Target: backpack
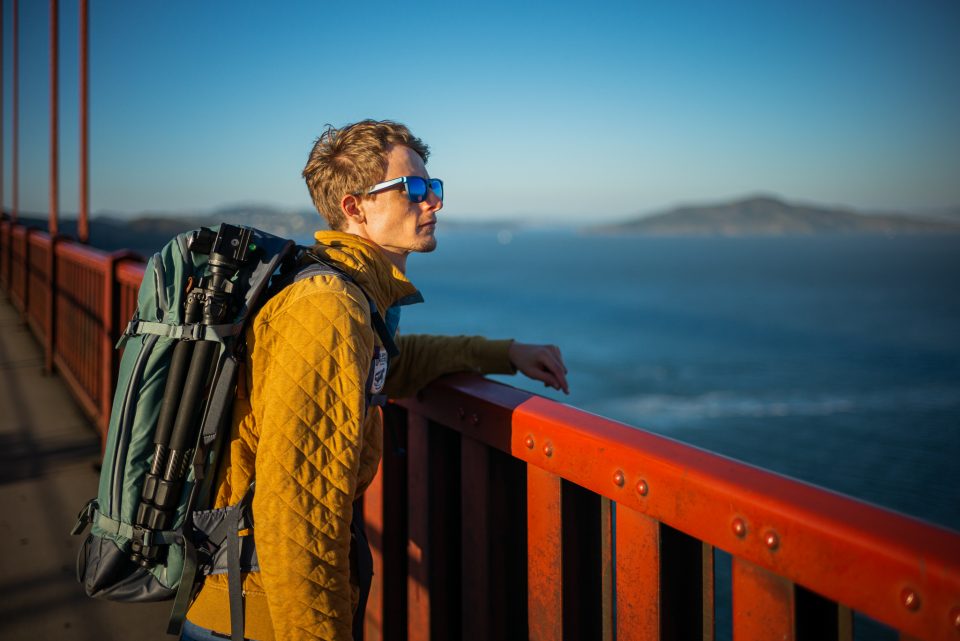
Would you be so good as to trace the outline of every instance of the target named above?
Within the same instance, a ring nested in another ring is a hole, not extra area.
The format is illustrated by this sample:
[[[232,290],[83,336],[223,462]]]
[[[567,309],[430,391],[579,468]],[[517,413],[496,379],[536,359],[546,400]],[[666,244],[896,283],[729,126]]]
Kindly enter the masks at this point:
[[[228,573],[233,638],[242,638],[241,572],[258,569],[253,535],[240,537],[237,532],[252,527],[252,485],[238,504],[211,511],[218,458],[229,431],[232,402],[245,346],[244,333],[248,321],[269,297],[294,281],[325,272],[351,281],[349,276],[293,242],[249,227],[224,224],[177,235],[149,260],[138,294],[137,309],[117,347],[124,347],[109,424],[97,497],[82,508],[72,534],[81,534],[89,523],[92,528],[77,557],[77,577],[88,596],[123,602],[175,600],[167,633],[179,635],[188,605],[206,574]],[[382,381],[388,357],[398,352],[375,305],[367,294],[371,321],[385,349],[376,349],[367,385],[367,406],[385,402],[370,381]]]

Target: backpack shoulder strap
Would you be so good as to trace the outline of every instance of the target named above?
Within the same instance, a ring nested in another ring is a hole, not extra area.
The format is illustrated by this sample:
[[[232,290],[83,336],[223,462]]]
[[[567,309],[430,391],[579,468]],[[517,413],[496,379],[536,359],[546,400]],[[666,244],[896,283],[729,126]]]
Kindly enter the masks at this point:
[[[399,354],[399,350],[387,327],[386,323],[374,300],[347,272],[328,262],[307,248],[301,248],[297,259],[298,265],[280,277],[275,283],[271,283],[271,297],[284,288],[294,283],[317,275],[328,274],[336,276],[357,286],[366,298],[370,311],[371,325],[379,337],[382,344],[391,359]]]

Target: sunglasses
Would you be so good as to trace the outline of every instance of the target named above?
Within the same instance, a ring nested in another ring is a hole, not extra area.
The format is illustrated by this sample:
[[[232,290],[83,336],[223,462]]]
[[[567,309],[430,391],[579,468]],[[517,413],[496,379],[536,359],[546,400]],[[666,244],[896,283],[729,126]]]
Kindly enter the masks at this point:
[[[419,176],[403,176],[391,180],[379,183],[369,188],[365,194],[373,194],[390,188],[399,184],[403,184],[405,189],[408,200],[413,203],[420,203],[427,199],[428,189],[434,193],[441,202],[443,201],[443,184],[442,180],[434,178],[428,180]]]

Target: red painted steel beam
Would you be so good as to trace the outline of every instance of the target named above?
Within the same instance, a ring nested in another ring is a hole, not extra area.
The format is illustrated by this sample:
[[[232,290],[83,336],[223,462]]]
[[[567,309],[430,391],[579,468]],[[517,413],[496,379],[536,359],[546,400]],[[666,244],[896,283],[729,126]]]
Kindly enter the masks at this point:
[[[44,324],[46,329],[44,348],[45,355],[44,364],[45,373],[52,373],[54,368],[54,356],[56,336],[57,271],[56,248],[59,239],[57,235],[51,234],[49,238],[49,243],[46,254],[47,258],[46,273],[46,303]]]
[[[368,598],[364,621],[364,641],[382,641],[384,620],[383,603],[384,550],[383,546],[384,526],[383,484],[384,468],[381,464],[371,484],[364,493],[364,521],[373,561],[373,578]]]
[[[122,329],[118,308],[119,298],[118,293],[119,287],[117,274],[118,268],[124,261],[137,260],[140,256],[126,251],[118,251],[105,256],[105,260],[97,264],[102,265],[103,287],[101,318],[102,328],[99,347],[100,369],[100,394],[97,424],[101,432],[101,440],[105,447],[119,362],[119,355],[115,346]],[[84,247],[70,243],[74,260],[84,255]],[[95,253],[85,250],[90,254]]]
[[[126,263],[117,268],[117,284],[123,286],[138,287],[142,281],[145,271],[144,261],[141,256],[140,264],[134,263]],[[132,314],[132,309],[128,311]]]
[[[78,238],[81,243],[87,243],[89,238],[89,114],[88,108],[89,102],[89,67],[88,60],[89,56],[88,37],[89,32],[88,7],[88,0],[80,0],[80,32],[79,36],[80,44],[80,110],[80,158],[79,195]]]
[[[25,302],[23,288],[23,276],[27,269],[26,257],[27,253],[26,244],[27,229],[21,225],[11,223],[10,240],[11,254],[9,266],[10,270],[9,292],[15,308],[22,314],[25,309]]]
[[[616,583],[617,641],[655,641],[660,639],[660,524],[653,519],[627,507],[618,505],[616,511]]]
[[[794,585],[788,580],[739,557],[734,557],[732,573],[733,593],[733,641],[766,641],[770,639],[781,641],[795,641],[796,637]]]
[[[25,306],[28,323],[33,327],[35,333],[42,345],[46,348],[49,335],[47,324],[49,318],[43,311],[48,303],[51,239],[48,234],[34,229],[27,236],[26,268],[24,272],[24,282]]]
[[[490,516],[489,493],[489,459],[487,446],[469,438],[462,438],[460,443],[461,483],[461,515],[462,621],[461,638],[465,641],[483,641],[490,638],[490,593],[491,589],[489,565]]]
[[[640,512],[907,633],[921,638],[957,640],[958,629],[955,623],[960,608],[960,534],[616,422],[605,419],[505,386],[466,375],[450,378],[403,402],[405,406],[526,461]],[[541,446],[549,440],[553,454],[546,457]]]
[[[431,605],[429,578],[429,461],[429,439],[427,419],[410,411],[408,418],[407,452],[408,460],[408,497],[409,502],[407,555],[408,561],[408,580],[407,584],[408,600],[408,641],[430,641]]]
[[[563,605],[562,592],[561,487],[560,478],[536,466],[527,465],[527,516],[528,580],[528,616],[529,640],[534,641],[561,641],[563,633],[562,616]]]
[[[102,271],[112,255],[122,258],[140,259],[139,255],[131,252],[121,250],[112,254],[97,249],[71,242],[65,241],[57,245],[57,255],[75,264],[91,269]],[[129,266],[134,270],[139,269],[142,280],[143,264]]]

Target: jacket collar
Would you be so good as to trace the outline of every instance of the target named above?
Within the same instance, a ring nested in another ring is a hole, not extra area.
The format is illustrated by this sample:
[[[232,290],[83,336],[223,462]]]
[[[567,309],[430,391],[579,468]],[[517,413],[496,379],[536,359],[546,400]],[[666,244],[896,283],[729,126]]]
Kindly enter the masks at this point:
[[[316,241],[313,251],[347,273],[374,301],[382,313],[395,304],[403,305],[423,301],[422,297],[418,291],[402,272],[389,262],[376,245],[356,235],[337,231],[317,231],[314,236]]]

